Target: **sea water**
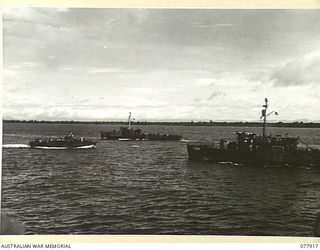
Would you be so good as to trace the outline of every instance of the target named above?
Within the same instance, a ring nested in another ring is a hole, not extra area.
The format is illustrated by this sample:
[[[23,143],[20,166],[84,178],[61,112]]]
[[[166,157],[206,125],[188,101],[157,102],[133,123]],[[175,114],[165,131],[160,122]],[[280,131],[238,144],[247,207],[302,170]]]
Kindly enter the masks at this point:
[[[240,235],[311,236],[316,216],[320,209],[320,169],[303,166],[297,167],[287,167],[267,166],[253,167],[228,163],[219,163],[193,162],[188,160],[186,143],[190,140],[204,140],[235,139],[235,131],[251,131],[259,133],[261,128],[198,126],[168,126],[150,125],[140,126],[145,132],[182,134],[184,140],[176,142],[136,141],[100,141],[100,132],[119,128],[117,125],[4,123],[2,158],[2,210],[18,222],[23,223],[27,234],[161,234]],[[99,141],[96,149],[65,150],[30,149],[28,143],[38,137],[63,136],[70,133]],[[301,141],[308,144],[320,144],[320,129],[268,128],[267,133],[300,136]]]

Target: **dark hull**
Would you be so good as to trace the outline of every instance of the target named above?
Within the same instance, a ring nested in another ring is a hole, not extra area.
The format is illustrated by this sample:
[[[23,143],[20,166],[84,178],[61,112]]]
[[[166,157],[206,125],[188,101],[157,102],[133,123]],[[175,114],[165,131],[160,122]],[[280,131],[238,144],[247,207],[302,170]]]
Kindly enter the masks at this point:
[[[111,133],[105,132],[101,132],[101,139],[106,140],[145,140],[146,138],[146,136],[144,135],[124,135]]]
[[[178,141],[182,139],[182,136],[178,135],[170,135],[164,134],[160,135],[154,134],[148,134],[146,138],[148,139],[146,140],[155,141]]]
[[[107,132],[101,132],[101,139],[106,140],[135,140],[133,141],[139,140],[158,141],[177,141],[182,139],[182,136],[178,135],[160,134],[143,134],[145,133],[135,135],[133,134],[129,134],[129,135],[117,133]]]
[[[66,141],[40,141],[42,142],[36,141],[32,141],[34,142],[30,142],[30,147],[33,148],[53,148],[68,149],[87,148],[95,148],[96,144],[96,142],[90,141]]]
[[[187,144],[188,149],[189,159],[199,161],[224,162],[230,162],[242,164],[259,165],[299,165],[316,166],[320,166],[320,150],[310,151],[305,151],[283,152],[260,152],[246,151],[230,150],[215,148],[212,147],[208,144],[199,144],[201,145],[193,144]]]

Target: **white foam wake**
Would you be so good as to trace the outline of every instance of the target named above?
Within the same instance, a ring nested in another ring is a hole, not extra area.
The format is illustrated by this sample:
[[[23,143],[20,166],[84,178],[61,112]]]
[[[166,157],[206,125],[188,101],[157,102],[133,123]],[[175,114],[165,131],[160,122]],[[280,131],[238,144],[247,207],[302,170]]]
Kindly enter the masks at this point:
[[[219,164],[228,165],[240,166],[243,165],[235,162],[227,161],[225,162],[219,162]]]
[[[182,142],[190,142],[190,140],[184,139],[179,140]]]
[[[2,148],[30,148],[30,146],[26,144],[4,144],[3,143]]]
[[[74,148],[77,149],[92,149],[97,147],[94,145],[87,145],[89,146],[85,146]]]

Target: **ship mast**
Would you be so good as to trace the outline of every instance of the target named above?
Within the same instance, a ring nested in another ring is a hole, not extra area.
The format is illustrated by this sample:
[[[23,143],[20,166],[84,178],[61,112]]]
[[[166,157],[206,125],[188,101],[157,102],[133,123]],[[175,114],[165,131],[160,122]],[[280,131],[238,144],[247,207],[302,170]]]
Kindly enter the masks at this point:
[[[263,129],[262,134],[264,138],[266,135],[266,120],[267,116],[268,116],[274,113],[276,115],[278,115],[278,113],[279,112],[273,111],[267,114],[268,104],[268,100],[269,99],[265,98],[265,104],[261,107],[263,107],[262,111],[262,115],[261,115],[260,119],[263,118]]]
[[[263,128],[262,133],[263,137],[265,137],[266,123],[267,112],[268,104],[268,100],[269,99],[265,98],[265,105],[261,106],[265,109],[262,109],[262,116],[260,117],[263,117]]]
[[[128,127],[130,131],[131,128],[131,112],[129,112],[128,123]]]

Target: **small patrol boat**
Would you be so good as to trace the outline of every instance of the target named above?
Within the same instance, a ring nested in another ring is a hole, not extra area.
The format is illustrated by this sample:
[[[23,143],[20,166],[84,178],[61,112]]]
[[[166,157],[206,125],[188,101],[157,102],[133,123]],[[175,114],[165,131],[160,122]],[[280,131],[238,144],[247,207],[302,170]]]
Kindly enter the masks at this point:
[[[75,137],[71,132],[70,134],[62,138],[56,138],[38,139],[34,139],[36,140],[30,142],[29,144],[31,148],[42,149],[83,149],[96,148],[96,146],[97,142],[87,139],[83,137]]]
[[[320,145],[310,146],[299,143],[299,137],[292,137],[277,135],[266,135],[266,117],[274,113],[278,113],[274,111],[267,113],[268,105],[268,101],[265,97],[265,103],[263,106],[261,118],[263,118],[262,129],[262,135],[256,135],[255,133],[241,132],[237,132],[237,139],[234,141],[229,141],[222,139],[216,143],[200,142],[187,143],[188,154],[190,160],[220,162],[228,162],[241,164],[260,165],[284,165],[288,166],[295,165],[316,166],[320,166]]]
[[[141,129],[137,128],[135,129],[131,128],[131,112],[129,112],[128,123],[128,127],[121,127],[119,131],[114,130],[105,132],[105,131],[101,132],[101,139],[104,140],[113,140],[130,141],[134,140],[135,141],[143,140],[144,142],[145,140],[152,141],[178,141],[182,139],[181,135],[170,134],[152,133],[144,133]]]

